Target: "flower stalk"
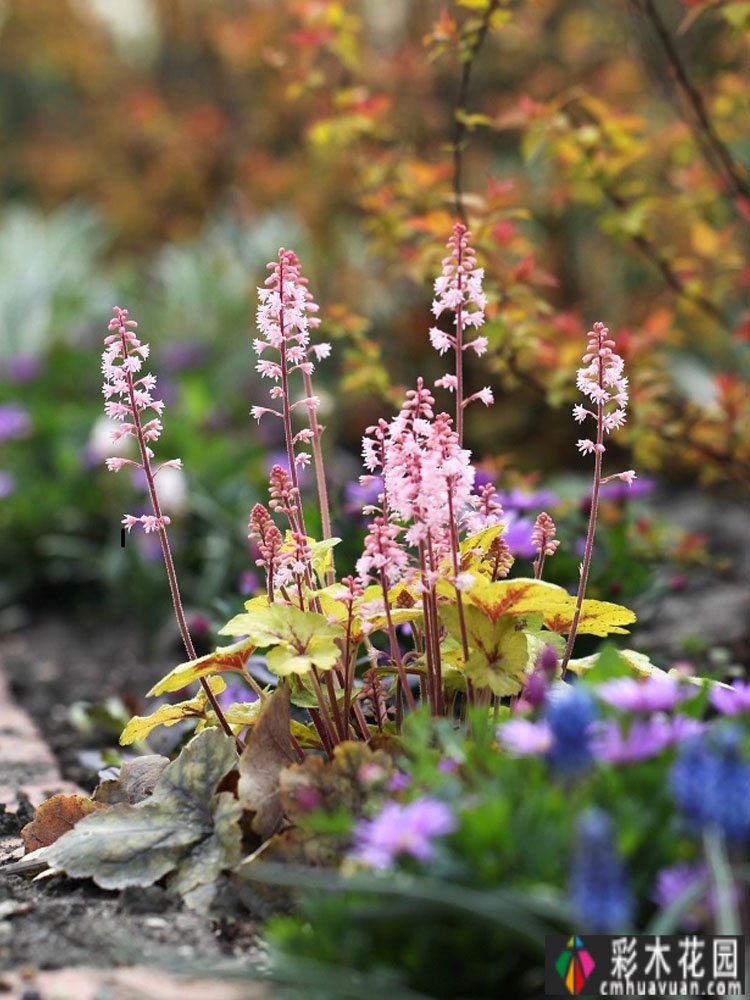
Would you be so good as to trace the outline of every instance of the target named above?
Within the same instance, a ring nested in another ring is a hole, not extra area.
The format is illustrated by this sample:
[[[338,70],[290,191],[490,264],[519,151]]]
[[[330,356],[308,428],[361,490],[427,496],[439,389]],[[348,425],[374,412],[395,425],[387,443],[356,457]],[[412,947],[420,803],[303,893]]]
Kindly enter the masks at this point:
[[[603,456],[606,450],[605,435],[625,424],[628,398],[628,380],[624,375],[624,363],[622,357],[615,353],[615,341],[610,338],[608,328],[598,321],[588,335],[587,353],[583,356],[583,365],[577,372],[577,387],[596,407],[595,412],[579,403],[573,409],[574,418],[580,423],[591,418],[596,422],[596,440],[580,439],[577,446],[582,455],[594,453],[594,469],[590,512],[583,559],[581,567],[574,615],[562,661],[562,671],[564,676],[573,651],[590,571],[597,524],[602,476]],[[618,477],[630,486],[635,476],[633,469],[607,477],[607,481]]]
[[[118,471],[126,464],[142,468],[154,515],[125,515],[122,523],[129,532],[140,521],[146,532],[155,531],[159,537],[177,624],[189,659],[194,661],[197,657],[186,619],[173,558],[166,528],[171,520],[162,513],[155,481],[157,473],[166,466],[180,467],[180,459],[163,464],[153,471],[151,464],[154,454],[147,442],[157,440],[162,430],[160,418],[164,405],[162,401],[152,399],[151,392],[157,381],[151,374],[134,379],[149,351],[148,345],[141,344],[135,333],[138,324],[129,318],[128,310],[115,307],[114,316],[109,325],[110,335],[105,338],[105,349],[102,360],[102,369],[105,379],[103,390],[107,415],[122,423],[122,430],[114,432],[113,439],[128,436],[136,440],[140,455],[140,463],[118,458],[106,460],[109,471]],[[234,735],[215,695],[206,679],[201,677],[200,683],[223,731],[230,736]],[[157,413],[157,417],[143,423],[140,414],[149,409]],[[242,742],[237,738],[238,751],[242,749]]]

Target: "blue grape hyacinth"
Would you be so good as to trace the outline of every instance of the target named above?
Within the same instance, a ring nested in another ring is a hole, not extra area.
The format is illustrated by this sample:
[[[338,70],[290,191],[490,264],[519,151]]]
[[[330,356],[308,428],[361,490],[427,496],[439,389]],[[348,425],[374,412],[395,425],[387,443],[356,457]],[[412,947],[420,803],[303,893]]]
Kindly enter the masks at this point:
[[[714,827],[719,828],[730,841],[739,842],[750,840],[750,763],[742,757],[741,732],[733,726],[717,726],[711,733],[689,742],[682,749],[670,772],[670,786],[673,798],[688,824],[699,829]]]
[[[616,850],[614,825],[609,815],[601,809],[590,809],[580,817],[576,830],[576,841],[570,879],[570,899],[575,915],[575,926],[591,933],[609,934],[622,932],[630,928],[633,912],[633,897],[628,877],[622,861]]]

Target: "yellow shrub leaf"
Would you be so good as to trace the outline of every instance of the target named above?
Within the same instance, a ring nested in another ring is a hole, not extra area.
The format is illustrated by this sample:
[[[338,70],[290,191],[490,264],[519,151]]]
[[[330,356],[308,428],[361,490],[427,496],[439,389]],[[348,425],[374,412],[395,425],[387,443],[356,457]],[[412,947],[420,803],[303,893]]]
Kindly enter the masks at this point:
[[[220,647],[205,656],[180,664],[162,679],[148,692],[148,696],[157,696],[164,693],[178,690],[185,686],[206,676],[235,671],[242,673],[247,659],[257,647],[249,640],[242,641],[225,647]]]

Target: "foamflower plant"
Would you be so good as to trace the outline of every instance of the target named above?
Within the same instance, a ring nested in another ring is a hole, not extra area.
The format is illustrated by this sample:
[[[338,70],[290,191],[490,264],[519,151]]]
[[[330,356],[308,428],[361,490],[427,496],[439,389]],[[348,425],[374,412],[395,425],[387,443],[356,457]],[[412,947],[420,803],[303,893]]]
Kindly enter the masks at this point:
[[[107,410],[122,425],[116,434],[135,437],[141,462],[121,456],[107,460],[111,469],[138,463],[145,473],[154,514],[124,519],[128,530],[138,526],[158,532],[188,657],[150,692],[162,695],[199,679],[207,696],[203,710],[192,700],[183,703],[185,714],[239,735],[258,720],[270,689],[261,689],[248,670],[248,658],[260,655],[310,721],[290,735],[298,759],[311,747],[331,756],[340,743],[400,732],[406,714],[425,704],[433,716],[463,717],[471,706],[498,715],[504,699],[519,697],[543,650],[567,667],[577,632],[598,636],[623,633],[636,616],[619,605],[584,599],[600,486],[604,435],[622,425],[628,390],[622,363],[603,324],[595,324],[577,381],[595,409],[576,408],[576,418],[596,420],[597,441],[578,443],[582,452],[593,452],[596,462],[592,519],[577,597],[541,579],[545,562],[560,547],[555,524],[545,511],[538,512],[531,537],[535,559],[518,575],[505,535],[507,520],[494,483],[478,486],[471,453],[463,442],[463,412],[472,403],[493,404],[492,389],[468,387],[463,362],[467,349],[482,357],[488,340],[480,333],[488,303],[469,229],[459,222],[450,236],[441,274],[435,282],[434,316],[451,330],[433,327],[428,337],[440,356],[453,352],[453,367],[431,388],[418,376],[396,415],[367,427],[363,438],[364,487],[377,486],[362,511],[367,521],[363,550],[352,575],[337,578],[323,447],[323,429],[317,418],[319,399],[313,388],[314,367],[331,353],[330,343],[316,339],[323,322],[296,253],[282,247],[258,293],[256,370],[270,384],[268,401],[251,406],[254,419],[280,421],[287,462],[271,469],[268,502],[254,504],[248,519],[248,537],[255,543],[266,586],[220,631],[237,641],[201,658],[196,657],[184,621],[167,534],[168,519],[161,513],[154,481],[163,465],[152,469],[150,444],[159,438],[163,404],[152,397],[155,378],[138,374],[148,349],[138,341],[126,311],[117,310],[105,354]],[[243,674],[260,701],[250,706],[231,704],[220,710],[214,691],[229,672]],[[309,536],[299,480],[308,466],[314,468],[323,538]],[[142,737],[167,718],[162,708],[151,716],[132,720],[122,737],[126,743]],[[181,713],[179,706],[169,706],[169,722]],[[442,409],[438,393],[451,405]]]

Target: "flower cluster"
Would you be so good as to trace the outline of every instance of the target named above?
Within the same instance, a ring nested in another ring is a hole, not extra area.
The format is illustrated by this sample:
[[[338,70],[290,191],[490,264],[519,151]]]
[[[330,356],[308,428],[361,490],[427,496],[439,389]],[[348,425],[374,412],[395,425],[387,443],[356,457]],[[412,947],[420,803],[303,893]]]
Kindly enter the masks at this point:
[[[435,297],[432,304],[433,313],[437,319],[446,311],[454,312],[456,335],[452,335],[433,327],[429,333],[432,345],[442,355],[451,348],[458,349],[458,339],[466,328],[479,329],[484,323],[487,300],[482,287],[484,268],[478,268],[475,253],[470,243],[472,233],[460,222],[455,224],[447,245],[449,252],[442,262],[442,273],[435,279],[434,286]],[[463,350],[470,348],[480,357],[487,350],[487,339],[481,335],[471,341],[460,345]]]
[[[442,355],[453,348],[456,355],[456,374],[446,374],[435,382],[436,386],[456,393],[456,424],[459,440],[463,438],[463,410],[471,401],[478,401],[489,407],[494,401],[492,390],[487,386],[465,399],[463,384],[463,353],[470,348],[479,357],[487,351],[487,337],[476,336],[466,341],[466,330],[476,331],[485,321],[486,298],[482,286],[484,270],[476,266],[476,255],[470,243],[472,233],[460,222],[455,225],[447,244],[448,254],[443,260],[441,274],[435,279],[432,311],[437,319],[447,310],[454,314],[454,333],[448,333],[435,326],[429,330],[430,343]]]
[[[614,351],[615,343],[609,336],[609,331],[602,322],[597,322],[589,333],[587,351],[583,358],[583,366],[578,370],[576,383],[579,390],[592,401],[597,410],[593,411],[580,404],[575,405],[573,412],[576,421],[582,423],[588,416],[596,422],[600,430],[597,441],[582,439],[578,441],[578,448],[584,454],[596,451],[602,453],[606,450],[602,438],[602,431],[608,433],[624,425],[626,418],[626,407],[628,400],[628,381],[624,374],[623,358]]]
[[[329,343],[310,344],[310,330],[321,325],[317,313],[319,308],[309,290],[307,280],[302,274],[297,256],[293,251],[280,248],[277,260],[266,265],[271,272],[263,287],[258,289],[259,302],[256,317],[260,337],[253,340],[254,349],[259,358],[256,368],[262,377],[270,379],[275,383],[270,390],[271,399],[281,401],[282,410],[271,407],[253,406],[251,412],[254,419],[260,421],[265,414],[272,414],[288,423],[289,413],[299,407],[305,407],[312,415],[319,405],[319,399],[309,391],[309,379],[314,369],[314,362],[328,357],[332,349]],[[305,397],[295,402],[291,402],[288,382],[289,374],[300,372],[305,379]],[[308,443],[312,438],[314,430],[306,428],[297,433],[289,443],[292,447],[299,442]],[[301,451],[294,458],[295,465],[303,466],[310,463],[310,454]],[[268,351],[279,353],[275,360],[265,356]]]
[[[181,459],[176,459],[161,463],[154,471],[150,464],[154,454],[149,444],[158,440],[162,431],[161,417],[164,409],[163,401],[153,398],[152,393],[156,385],[156,377],[151,374],[139,375],[143,362],[149,355],[149,346],[139,340],[136,331],[138,324],[129,318],[128,310],[115,307],[113,317],[108,326],[110,333],[105,339],[105,349],[102,356],[103,390],[106,417],[120,425],[112,433],[112,439],[116,444],[129,437],[137,440],[141,462],[119,456],[106,458],[106,467],[115,473],[128,465],[144,471],[150,491],[155,477],[163,468],[181,468]],[[147,533],[157,531],[171,520],[156,509],[154,514],[141,516],[125,515],[122,522],[128,531],[140,522]],[[144,420],[143,415],[149,412],[154,415]]]
[[[380,471],[383,479],[382,507],[383,515],[375,520],[368,535],[365,552],[357,568],[364,580],[372,569],[384,570],[389,580],[399,579],[406,567],[406,558],[396,540],[404,527],[404,541],[408,546],[429,548],[428,573],[434,573],[442,559],[449,553],[453,540],[451,532],[458,523],[462,512],[470,505],[474,473],[469,452],[461,447],[450,416],[444,413],[433,414],[434,399],[420,377],[415,390],[409,390],[401,411],[389,425],[382,423],[373,428],[363,442],[364,461],[370,472]]]

